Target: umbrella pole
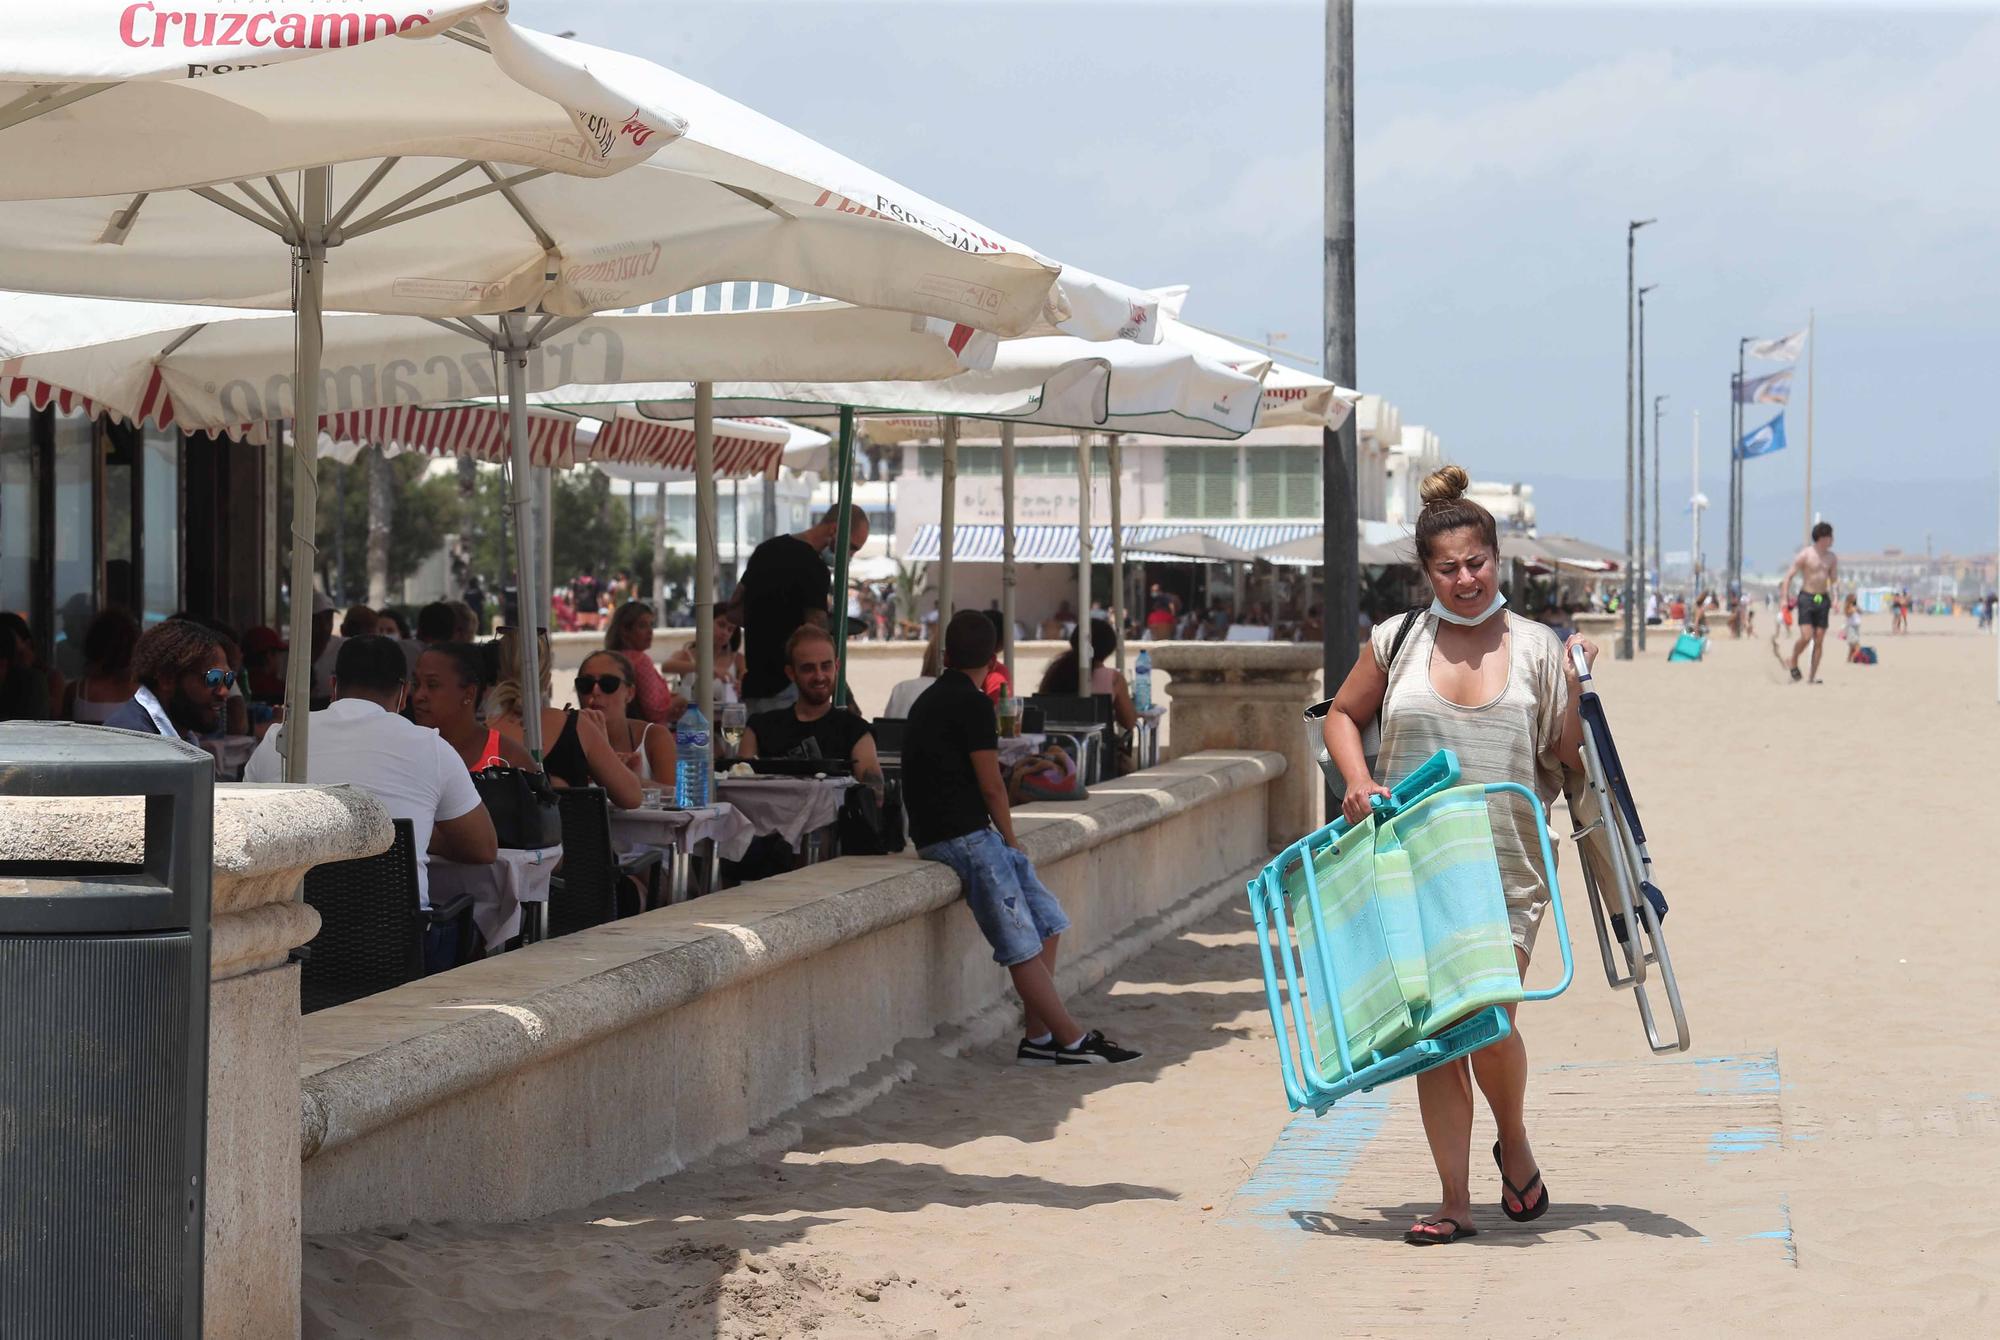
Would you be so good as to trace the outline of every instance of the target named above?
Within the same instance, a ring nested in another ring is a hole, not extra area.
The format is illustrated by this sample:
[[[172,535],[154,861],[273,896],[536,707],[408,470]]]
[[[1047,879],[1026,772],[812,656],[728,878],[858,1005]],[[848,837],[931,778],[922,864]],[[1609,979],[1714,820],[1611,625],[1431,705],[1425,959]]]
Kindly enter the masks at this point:
[[[1117,637],[1115,666],[1122,675],[1126,669],[1126,650],[1124,633],[1126,596],[1122,523],[1121,475],[1122,451],[1118,435],[1112,433],[1108,438],[1108,461],[1110,480],[1109,502],[1112,562],[1111,614],[1114,631]]]
[[[836,658],[835,708],[845,708],[848,703],[848,678],[846,672],[846,656],[848,633],[847,594],[851,562],[851,526],[853,489],[855,416],[852,406],[841,406],[839,413],[839,440],[836,467],[838,472],[832,615]]]
[[[945,416],[942,428],[942,455],[939,536],[940,551],[937,581],[938,629],[941,636],[953,613],[953,594],[957,468],[960,424],[956,416]]]
[[[1003,664],[1010,683],[1016,684],[1015,647],[1016,555],[1015,518],[1016,425],[1010,422],[1000,425],[1000,462],[1003,512],[1002,562],[1001,583]]]
[[[300,203],[302,232],[295,250],[298,284],[292,447],[294,452],[293,521],[290,599],[290,652],[287,663],[286,726],[280,737],[285,781],[302,784],[306,779],[312,675],[312,629],[315,586],[318,476],[317,469],[325,246],[324,236],[330,187],[330,168],[306,169]]]
[[[536,599],[540,586],[539,546],[530,495],[535,480],[528,446],[526,412],[526,376],[527,352],[515,313],[501,314],[502,354],[505,371],[517,564],[517,636],[521,677],[523,743],[538,764],[543,760],[540,619],[548,608],[546,597]]]
[[[1090,663],[1089,621],[1090,617],[1092,544],[1091,539],[1091,447],[1088,433],[1079,433],[1077,441],[1078,483],[1078,536],[1079,540],[1077,617],[1078,679],[1077,695],[1089,697]]]
[[[716,543],[717,493],[714,472],[714,403],[712,382],[698,382],[695,386],[694,417],[697,534],[695,579],[696,649],[696,686],[694,701],[714,731],[714,617],[717,547]]]

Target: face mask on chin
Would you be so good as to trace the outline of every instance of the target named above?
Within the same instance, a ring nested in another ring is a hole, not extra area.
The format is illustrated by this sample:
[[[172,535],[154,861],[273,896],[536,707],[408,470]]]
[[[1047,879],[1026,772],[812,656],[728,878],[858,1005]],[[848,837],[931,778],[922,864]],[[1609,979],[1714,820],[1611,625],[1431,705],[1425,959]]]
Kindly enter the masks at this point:
[[[1490,603],[1483,612],[1475,616],[1462,615],[1447,607],[1441,598],[1435,596],[1429,611],[1444,621],[1463,627],[1473,627],[1484,623],[1500,611],[1506,604],[1505,594],[1496,590]]]

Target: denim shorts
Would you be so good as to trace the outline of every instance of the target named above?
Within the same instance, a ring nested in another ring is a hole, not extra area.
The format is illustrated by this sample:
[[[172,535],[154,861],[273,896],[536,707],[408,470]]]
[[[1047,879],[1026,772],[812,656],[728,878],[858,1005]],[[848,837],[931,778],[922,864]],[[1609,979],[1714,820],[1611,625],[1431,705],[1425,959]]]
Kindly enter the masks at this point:
[[[991,827],[919,849],[920,858],[946,864],[960,877],[966,900],[983,935],[993,947],[995,961],[1007,968],[1027,961],[1041,953],[1043,941],[1066,930],[1071,925],[1054,895],[1041,883],[1028,856],[1006,844],[995,829]]]

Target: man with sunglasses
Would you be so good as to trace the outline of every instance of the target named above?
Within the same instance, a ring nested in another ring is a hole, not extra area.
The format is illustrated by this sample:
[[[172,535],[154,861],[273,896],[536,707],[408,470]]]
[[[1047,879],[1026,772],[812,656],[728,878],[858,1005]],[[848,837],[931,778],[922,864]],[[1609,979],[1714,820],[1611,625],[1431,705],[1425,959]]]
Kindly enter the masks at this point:
[[[169,619],[144,632],[134,647],[131,672],[138,687],[133,697],[104,721],[107,726],[193,741],[199,736],[213,733],[219,728],[234,679],[223,638],[208,627],[188,619]]]

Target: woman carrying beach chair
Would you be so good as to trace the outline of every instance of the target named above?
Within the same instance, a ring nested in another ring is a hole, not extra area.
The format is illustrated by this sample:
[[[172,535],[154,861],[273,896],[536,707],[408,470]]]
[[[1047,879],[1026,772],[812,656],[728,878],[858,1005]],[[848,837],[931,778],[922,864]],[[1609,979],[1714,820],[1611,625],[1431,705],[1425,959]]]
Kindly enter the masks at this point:
[[[1346,784],[1342,816],[1359,825],[1388,790],[1377,778],[1403,778],[1441,749],[1455,752],[1465,783],[1517,783],[1540,797],[1545,810],[1563,790],[1563,768],[1582,768],[1577,676],[1561,642],[1546,626],[1504,610],[1496,524],[1488,510],[1463,496],[1469,479],[1461,468],[1447,465],[1425,479],[1415,534],[1416,557],[1435,594],[1430,606],[1379,623],[1325,716],[1327,753]],[[1492,1045],[1418,1075],[1419,1106],[1443,1188],[1440,1208],[1405,1232],[1411,1245],[1444,1245],[1476,1233],[1469,1187],[1474,1081],[1494,1112],[1499,1138],[1493,1149],[1504,1188],[1500,1206],[1510,1219],[1523,1223],[1545,1214],[1550,1198],[1528,1138],[1524,1114],[1528,1060],[1511,1004],[1512,1031]],[[1549,903],[1551,874],[1542,868],[1536,813],[1527,798],[1503,793],[1492,802],[1491,825],[1518,968],[1525,975],[1538,926]],[[1379,719],[1381,748],[1371,770],[1361,732]],[[1568,642],[1594,662],[1597,648],[1577,634]]]

